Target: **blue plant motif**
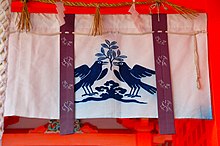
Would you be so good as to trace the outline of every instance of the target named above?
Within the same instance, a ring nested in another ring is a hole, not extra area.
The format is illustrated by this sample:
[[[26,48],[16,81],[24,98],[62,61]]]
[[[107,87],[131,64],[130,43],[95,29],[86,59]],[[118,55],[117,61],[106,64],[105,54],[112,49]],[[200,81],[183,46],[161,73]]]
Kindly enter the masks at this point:
[[[116,41],[110,41],[106,39],[104,43],[101,44],[100,52],[96,53],[95,56],[98,57],[96,61],[90,67],[85,64],[78,67],[74,70],[75,76],[80,78],[80,81],[74,85],[75,92],[81,88],[84,90],[85,94],[82,95],[83,99],[75,102],[76,103],[83,103],[91,101],[104,101],[109,99],[113,99],[122,102],[126,103],[130,103],[147,104],[146,102],[139,101],[133,98],[142,97],[138,94],[141,88],[151,94],[156,94],[156,88],[143,82],[142,82],[141,78],[150,77],[155,74],[155,71],[144,67],[140,65],[136,64],[132,68],[123,60],[127,58],[127,55],[122,55],[120,51]],[[112,80],[107,81],[101,86],[94,88],[99,92],[94,92],[92,88],[95,82],[105,77],[108,72],[108,68],[103,69],[104,65],[108,64],[109,62],[111,71],[114,64],[115,68],[113,71],[114,74],[118,80],[118,81],[126,83],[130,88],[130,92],[126,94],[127,90],[119,86],[119,83]],[[134,99],[130,99],[128,97],[132,98]]]
[[[114,60],[115,61],[124,61],[125,57],[126,58],[128,57],[125,55],[121,55],[121,51],[117,48],[119,48],[116,41],[114,41],[110,42],[109,40],[105,40],[105,43],[102,43],[101,46],[101,50],[100,50],[101,52],[100,53],[96,53],[95,56],[97,56],[99,61],[103,60],[108,59],[110,63],[110,69],[112,70]],[[106,51],[107,48],[107,53]]]

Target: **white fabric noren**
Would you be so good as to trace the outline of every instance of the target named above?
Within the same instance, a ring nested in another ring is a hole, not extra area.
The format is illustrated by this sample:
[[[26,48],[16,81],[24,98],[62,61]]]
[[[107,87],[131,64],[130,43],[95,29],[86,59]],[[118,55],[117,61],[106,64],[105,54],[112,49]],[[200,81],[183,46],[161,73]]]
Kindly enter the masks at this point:
[[[46,118],[50,119],[59,118],[59,57],[60,35],[51,36],[47,35],[37,35],[33,33],[14,33],[10,35],[9,46],[7,96],[5,104],[5,116],[12,115],[27,117]],[[196,69],[194,61],[194,35],[188,35],[186,34],[198,32],[207,32],[207,18],[206,14],[200,14],[196,19],[184,19],[181,15],[173,14],[168,14],[168,34],[172,84],[175,118],[189,118],[212,119],[210,85],[209,81],[207,35],[206,33],[200,33],[196,35],[199,60],[201,89],[197,89],[196,79],[197,79]],[[119,80],[115,75],[114,70],[119,71],[119,67],[114,64],[111,71],[111,65],[108,59],[103,59],[108,63],[102,66],[103,71],[107,67],[108,71],[102,79],[95,81],[91,88],[99,94],[88,96],[81,96],[86,93],[82,87],[76,91],[76,101],[86,101],[84,102],[76,103],[76,118],[134,118],[138,117],[153,118],[157,118],[157,96],[149,93],[141,87],[138,93],[141,97],[134,97],[124,96],[129,93],[131,88],[126,83]],[[152,34],[130,35],[125,35],[114,33],[106,33],[101,36],[75,35],[75,68],[80,67],[83,65],[90,67],[100,58],[101,54],[97,55],[97,53],[103,53],[101,47],[107,53],[108,49],[103,47],[107,39],[110,43],[115,41],[118,47],[114,50],[120,50],[120,54],[126,56],[123,60],[131,69],[136,65],[153,70],[155,70],[154,64],[153,45]],[[140,33],[132,20],[131,15],[103,15],[103,21],[104,31],[115,32],[134,33]],[[33,28],[33,32],[38,33],[56,33],[60,31],[58,22],[55,15],[49,14],[45,15],[39,14],[31,14]],[[90,100],[96,98],[101,98],[101,89],[108,88],[107,81],[111,81],[120,84],[113,89],[118,92],[120,90],[115,88],[120,86],[127,93],[119,93],[123,94],[122,101],[111,98],[104,99],[107,95],[102,94],[103,100],[98,101]],[[90,25],[93,18],[92,15],[75,15],[75,32],[86,33],[90,32]],[[151,24],[151,15],[140,15],[145,25],[145,29],[148,33],[152,31]],[[155,78],[155,74],[150,77],[144,77],[140,80],[146,84],[156,87]],[[11,23],[11,31],[14,31],[16,27],[14,23]],[[60,38],[64,41],[60,43],[66,43],[69,41],[64,38]],[[77,84],[81,79],[75,78]],[[14,21],[17,14],[13,14]],[[182,33],[187,35],[179,35]]]

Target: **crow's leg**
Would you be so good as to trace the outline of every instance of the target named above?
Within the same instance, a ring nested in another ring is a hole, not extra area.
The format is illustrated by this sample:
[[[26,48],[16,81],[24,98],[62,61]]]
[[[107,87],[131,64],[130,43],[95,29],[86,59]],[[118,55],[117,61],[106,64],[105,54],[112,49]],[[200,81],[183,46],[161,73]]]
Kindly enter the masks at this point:
[[[138,93],[139,89],[140,88],[136,85],[134,85],[134,89],[131,95],[131,97],[138,97],[136,95]],[[135,93],[136,93],[136,94],[135,94]]]
[[[91,92],[90,93],[91,96],[99,93],[97,92],[93,92],[92,87],[91,86],[87,86],[89,87]]]
[[[132,87],[129,94],[132,96],[134,91],[135,91],[135,86],[132,86]]]
[[[132,87],[130,87],[131,89],[129,94],[125,94],[125,96],[132,97],[132,93],[134,88]]]
[[[86,84],[84,86],[85,91],[86,91],[88,92],[84,92],[86,93],[81,96],[91,95],[91,90],[90,92],[89,86],[90,85]]]
[[[93,92],[90,90],[90,86],[88,85],[86,85],[87,91],[88,91],[88,95],[89,95]]]
[[[84,96],[89,95],[86,90],[85,86],[82,86],[82,87],[84,91],[86,93],[81,96]]]
[[[134,86],[134,89],[132,93],[131,94],[133,98],[135,93],[135,92],[137,88],[138,87]]]
[[[135,95],[133,96],[136,97],[140,97],[142,96],[138,95],[138,93],[140,89],[140,88],[141,87],[137,86]]]

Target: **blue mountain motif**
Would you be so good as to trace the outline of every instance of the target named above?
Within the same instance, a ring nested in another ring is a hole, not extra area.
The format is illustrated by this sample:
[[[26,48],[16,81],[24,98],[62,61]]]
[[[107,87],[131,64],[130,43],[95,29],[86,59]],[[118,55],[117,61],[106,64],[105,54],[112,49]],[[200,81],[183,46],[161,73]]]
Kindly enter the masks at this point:
[[[107,74],[108,70],[106,67],[103,71],[101,67],[109,62],[97,61],[95,61],[93,65],[89,68],[87,65],[83,65],[79,67],[74,70],[74,76],[80,78],[80,80],[76,85],[75,83],[74,89],[75,87],[75,92],[80,88],[82,87],[85,93],[81,96],[89,95],[91,96],[99,93],[96,92],[93,92],[92,87],[95,81],[102,79],[106,74]]]
[[[135,65],[132,69],[124,62],[114,62],[114,65],[119,67],[119,71],[115,70],[114,71],[115,76],[121,81],[127,83],[127,85],[131,88],[130,93],[125,95],[125,96],[132,97],[141,97],[138,93],[141,87],[145,90],[152,94],[156,93],[156,88],[145,83],[141,82],[141,78],[148,76],[149,77],[156,73],[155,72],[155,71],[148,69],[139,65]]]
[[[84,99],[81,101],[75,101],[75,103],[79,103],[91,101],[102,101],[110,99],[114,99],[121,102],[127,103],[131,103],[148,104],[145,102],[141,102],[134,99],[123,99],[124,95],[125,94],[127,90],[118,86],[120,85],[112,80],[108,81],[102,86],[94,88],[101,93],[103,93],[99,96],[101,97],[88,97]]]

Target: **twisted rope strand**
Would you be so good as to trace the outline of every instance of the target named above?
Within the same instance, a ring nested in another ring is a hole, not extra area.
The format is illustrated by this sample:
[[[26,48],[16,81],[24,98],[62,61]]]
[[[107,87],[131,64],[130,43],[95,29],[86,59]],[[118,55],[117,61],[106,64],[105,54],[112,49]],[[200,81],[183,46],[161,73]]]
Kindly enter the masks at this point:
[[[200,89],[201,89],[200,76],[201,78],[200,71],[199,60],[198,47],[197,38],[197,34],[194,34],[194,60],[196,72],[196,74],[197,78],[196,76],[197,88]]]
[[[195,16],[196,16],[196,11],[178,5],[167,1],[168,0],[147,0],[145,1],[136,1],[129,2],[109,3],[102,3],[104,2],[97,3],[93,3],[77,2],[63,1],[63,3],[65,6],[84,7],[92,7],[96,8],[96,14],[95,12],[93,23],[91,29],[91,35],[95,36],[98,35],[102,35],[102,27],[103,29],[102,23],[102,19],[100,11],[101,6],[102,7],[115,7],[132,6],[133,4],[138,5],[150,5],[149,9],[151,14],[151,12],[152,6],[157,8],[158,18],[159,20],[160,7],[162,6],[166,11],[167,9],[166,5],[164,4],[168,5],[174,9],[180,14],[184,17],[187,18],[187,17],[192,18]],[[50,4],[55,4],[56,2],[56,0],[21,0],[23,3],[23,7],[22,11],[18,25],[18,29],[22,31],[23,30],[30,31],[31,25],[30,21],[30,17],[27,6],[27,1],[30,2],[38,2]]]
[[[136,2],[128,2],[112,3],[93,3],[77,2],[63,1],[64,5],[67,6],[82,7],[98,7],[96,6],[103,7],[116,7],[131,6],[132,4],[141,5],[148,4],[152,3],[148,1]],[[31,0],[29,1],[38,2],[50,4],[53,4],[57,1],[53,0]]]
[[[7,53],[8,43],[9,31],[10,13],[10,9],[9,11],[10,4],[8,0],[2,0],[0,4],[0,139],[2,139],[2,137],[4,130],[4,119],[3,114],[4,110],[5,92],[6,88],[7,76]]]
[[[142,35],[151,34],[155,32],[153,31],[148,31],[140,33],[125,32],[117,31],[105,31],[107,32],[103,32],[103,34],[115,34],[130,35]],[[46,33],[40,32],[36,32],[32,31],[28,32],[24,31],[10,31],[11,34],[16,33],[23,33],[21,32],[29,33],[37,35],[43,35],[48,36],[61,35],[59,34],[64,33],[62,32]],[[188,32],[178,32],[164,31],[169,34],[180,35],[187,35],[192,36],[197,35],[203,33],[208,33],[204,30],[200,30],[202,31]],[[77,35],[85,35],[89,36],[90,34],[91,33],[75,32],[64,32],[65,33],[71,33]],[[0,31],[1,33],[1,28]]]
[[[101,7],[118,7],[131,6],[132,4],[139,5],[145,5],[159,4],[159,6],[161,6],[166,7],[163,5],[168,5],[173,8],[173,9],[184,17],[186,18],[187,17],[192,18],[197,16],[197,11],[181,6],[178,5],[165,0],[148,0],[144,1],[140,1],[128,2],[110,3],[93,3],[77,2],[63,1],[64,5],[66,6],[83,7],[94,7],[94,8],[98,6]],[[57,1],[55,0],[31,0],[29,1],[45,3],[49,4],[53,4]]]

